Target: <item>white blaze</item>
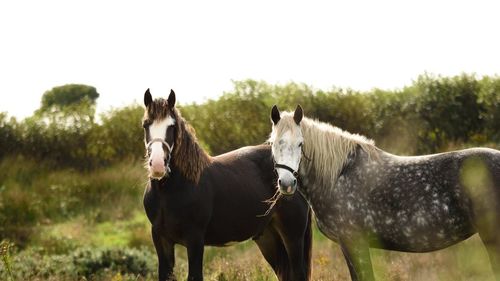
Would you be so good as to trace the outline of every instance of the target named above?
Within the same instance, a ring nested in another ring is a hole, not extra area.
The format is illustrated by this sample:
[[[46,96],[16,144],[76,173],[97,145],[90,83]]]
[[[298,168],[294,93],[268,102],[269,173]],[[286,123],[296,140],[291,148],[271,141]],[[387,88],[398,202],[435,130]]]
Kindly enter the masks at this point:
[[[165,153],[162,142],[155,142],[151,144],[151,152],[149,160],[151,164],[150,169],[150,173],[152,177],[156,178],[160,178],[164,176],[166,171],[165,162]],[[168,117],[160,121],[155,121],[150,125],[149,130],[150,136],[150,140],[157,139],[161,139],[165,140],[167,129],[170,126],[174,125],[175,121],[172,117],[168,116]]]
[[[285,165],[291,168],[295,171],[298,171],[301,158],[301,148],[299,145],[302,141],[302,136],[297,134],[293,135],[291,131],[286,131],[279,139],[275,139],[272,148],[272,153],[277,164]],[[287,183],[291,183],[295,180],[295,176],[289,171],[285,169],[280,168],[276,169],[279,179],[283,182]]]

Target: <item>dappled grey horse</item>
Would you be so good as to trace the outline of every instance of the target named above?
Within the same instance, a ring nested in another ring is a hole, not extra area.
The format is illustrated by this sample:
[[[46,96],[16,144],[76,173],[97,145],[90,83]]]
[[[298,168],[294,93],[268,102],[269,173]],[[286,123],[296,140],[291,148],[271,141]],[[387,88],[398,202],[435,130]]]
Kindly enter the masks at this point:
[[[431,155],[404,157],[391,154],[376,147],[373,142],[360,135],[352,134],[325,123],[303,117],[302,107],[298,106],[295,112],[281,112],[274,106],[271,112],[273,126],[270,139],[276,170],[278,174],[280,191],[284,194],[293,194],[298,187],[314,210],[319,228],[327,237],[339,243],[348,265],[352,280],[374,280],[369,251],[369,247],[408,252],[427,252],[445,248],[478,233],[488,252],[495,278],[500,281],[500,151],[484,148],[474,148]]]

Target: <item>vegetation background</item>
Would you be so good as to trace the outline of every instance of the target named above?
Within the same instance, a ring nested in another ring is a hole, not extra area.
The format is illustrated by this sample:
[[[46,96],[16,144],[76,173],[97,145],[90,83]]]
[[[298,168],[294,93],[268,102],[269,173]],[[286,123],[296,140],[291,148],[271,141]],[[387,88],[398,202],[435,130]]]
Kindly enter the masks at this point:
[[[0,280],[156,280],[156,257],[150,237],[149,225],[142,208],[142,192],[147,179],[143,163],[144,147],[141,123],[143,108],[141,104],[133,104],[96,116],[95,109],[99,95],[96,88],[86,85],[63,85],[47,91],[43,96],[40,107],[32,116],[22,120],[10,117],[7,112],[0,113],[0,253]],[[500,76],[478,78],[472,74],[449,77],[425,74],[418,77],[413,84],[402,89],[361,92],[351,89],[319,90],[304,84],[271,85],[262,81],[247,80],[234,82],[234,89],[218,98],[198,104],[182,104],[182,93],[177,93],[181,113],[195,129],[204,149],[215,155],[244,146],[264,143],[270,132],[269,110],[274,103],[282,110],[290,110],[301,103],[306,115],[373,139],[380,148],[396,154],[411,155],[437,152],[473,146],[497,147],[500,142]],[[493,280],[486,253],[478,238],[474,236],[465,242],[441,251],[424,254],[409,254],[375,250],[371,251],[378,280]],[[276,280],[252,241],[225,248],[207,247],[204,260],[206,280]],[[313,280],[348,280],[348,272],[339,247],[315,230],[313,252]],[[188,274],[185,250],[180,246],[177,250],[176,274],[182,280]]]

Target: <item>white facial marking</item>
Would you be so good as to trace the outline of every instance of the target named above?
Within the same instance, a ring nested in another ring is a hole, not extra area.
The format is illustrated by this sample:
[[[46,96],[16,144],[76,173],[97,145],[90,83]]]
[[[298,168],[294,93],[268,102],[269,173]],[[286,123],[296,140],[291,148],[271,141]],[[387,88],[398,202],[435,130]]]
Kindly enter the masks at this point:
[[[151,175],[155,178],[161,178],[165,173],[165,169],[166,169],[164,161],[165,156],[165,152],[163,148],[163,144],[160,142],[155,142],[151,144],[151,152],[149,160],[151,164],[150,169]],[[166,136],[166,132],[168,127],[174,125],[176,120],[169,116],[161,121],[155,121],[151,124],[149,128],[150,140],[159,138],[164,140]]]
[[[300,130],[297,131],[300,132],[293,135],[291,131],[284,132],[280,138],[276,138],[272,146],[272,153],[277,164],[285,165],[291,168],[295,171],[298,171],[301,158],[301,147],[299,146],[303,140]],[[282,182],[293,182],[295,178],[291,172],[285,169],[278,168],[277,171],[279,178]]]
[[[160,121],[155,121],[151,124],[149,128],[150,138],[153,139],[158,138],[165,139],[166,133],[167,128],[175,124],[175,120],[170,116],[168,116],[168,117]]]

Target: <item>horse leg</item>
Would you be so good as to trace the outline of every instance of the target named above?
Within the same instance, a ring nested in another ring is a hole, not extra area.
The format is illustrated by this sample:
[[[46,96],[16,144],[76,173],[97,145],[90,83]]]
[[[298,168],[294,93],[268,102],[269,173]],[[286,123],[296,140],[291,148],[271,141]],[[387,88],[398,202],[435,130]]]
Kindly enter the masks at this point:
[[[269,224],[264,230],[262,234],[260,234],[258,238],[254,240],[266,260],[271,266],[276,275],[280,281],[286,281],[289,279],[288,274],[289,269],[288,262],[286,259],[287,254],[285,247],[282,242],[279,235],[273,227]]]
[[[188,281],[203,281],[203,264],[204,244],[204,240],[201,238],[197,239],[192,239],[188,242],[187,246],[188,262]]]
[[[354,281],[373,281],[375,280],[372,267],[368,244],[363,241],[341,241],[340,244],[343,253],[350,272],[351,278]]]
[[[304,244],[303,237],[291,237],[286,235],[282,236],[288,256],[292,276],[291,280],[296,281],[308,281],[307,276],[305,268],[304,251]]]
[[[487,250],[490,261],[491,267],[495,276],[496,280],[500,281],[500,194],[498,193],[490,194],[490,190],[496,190],[489,187],[478,186],[481,188],[475,188],[475,197],[472,197],[474,217],[473,218],[475,226],[480,237]]]
[[[483,242],[487,250],[489,257],[493,273],[497,281],[500,281],[500,239],[497,238],[496,241],[487,241],[483,240]]]
[[[173,271],[175,263],[174,244],[172,242],[162,238],[160,234],[152,227],[152,237],[153,241],[156,251],[158,259],[158,281],[174,281],[175,277]]]
[[[489,213],[493,219],[488,223],[478,224],[478,232],[481,239],[487,250],[490,261],[491,267],[495,276],[496,280],[500,281],[500,220],[498,220],[498,215]],[[498,223],[494,223],[495,218]]]
[[[309,280],[309,273],[310,253],[304,253],[310,251],[310,244],[307,248],[307,244],[311,243],[312,235],[310,227],[310,221],[306,222],[306,227],[300,229],[296,229],[296,224],[294,229],[286,228],[295,224],[288,222],[278,223],[278,227],[277,230],[284,244],[288,257],[291,273],[291,280],[302,281]],[[308,220],[311,218],[305,218]]]

